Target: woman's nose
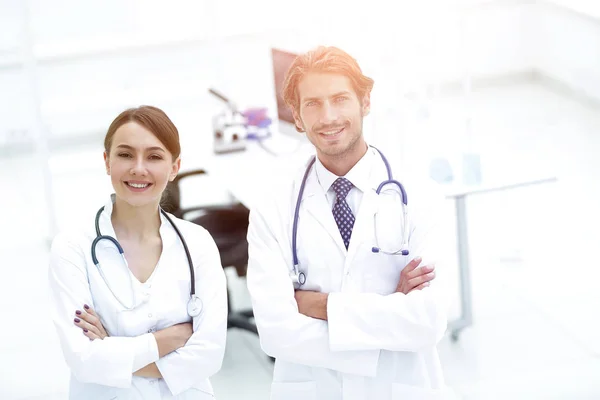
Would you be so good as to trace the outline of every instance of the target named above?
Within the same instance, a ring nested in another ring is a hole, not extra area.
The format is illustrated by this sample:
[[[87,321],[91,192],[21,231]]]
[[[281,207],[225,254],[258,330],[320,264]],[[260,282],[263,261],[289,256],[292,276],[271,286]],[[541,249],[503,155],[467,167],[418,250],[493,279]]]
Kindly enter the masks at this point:
[[[131,169],[130,173],[133,175],[145,175],[146,171],[146,167],[143,158],[138,158],[134,163],[134,164]]]

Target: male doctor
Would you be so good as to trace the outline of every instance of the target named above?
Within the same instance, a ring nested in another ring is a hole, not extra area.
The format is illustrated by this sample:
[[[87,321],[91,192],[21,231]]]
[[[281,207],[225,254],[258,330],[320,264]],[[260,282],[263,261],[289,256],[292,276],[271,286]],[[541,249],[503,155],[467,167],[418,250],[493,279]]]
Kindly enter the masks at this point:
[[[302,165],[294,179],[279,184],[260,205],[251,210],[248,235],[249,247],[248,285],[263,351],[276,359],[271,394],[271,400],[366,400],[443,399],[450,394],[444,383],[436,346],[446,330],[446,308],[434,269],[439,244],[444,239],[435,227],[437,196],[428,194],[421,195],[421,184],[411,186],[399,175],[393,177],[404,184],[409,200],[408,221],[404,221],[401,201],[390,184],[379,196],[375,191],[388,175],[383,157],[364,141],[361,122],[369,112],[373,80],[365,76],[354,58],[335,47],[320,47],[297,58],[288,71],[284,87],[284,99],[293,111],[297,130],[305,133],[316,149],[316,161]],[[299,204],[296,248],[299,270],[307,278],[303,284],[293,281],[293,225],[297,200]],[[393,253],[403,244],[404,223],[408,223],[408,256]],[[374,253],[376,244],[382,251]]]

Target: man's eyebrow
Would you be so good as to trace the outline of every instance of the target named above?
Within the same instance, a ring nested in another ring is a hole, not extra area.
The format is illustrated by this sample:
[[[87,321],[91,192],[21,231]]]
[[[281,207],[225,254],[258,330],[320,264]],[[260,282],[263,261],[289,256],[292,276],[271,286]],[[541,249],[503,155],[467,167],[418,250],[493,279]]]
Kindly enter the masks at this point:
[[[337,97],[343,95],[348,95],[351,93],[348,91],[342,91],[333,94],[329,96],[330,98]],[[319,100],[321,99],[318,97],[309,97],[302,100],[303,102]]]

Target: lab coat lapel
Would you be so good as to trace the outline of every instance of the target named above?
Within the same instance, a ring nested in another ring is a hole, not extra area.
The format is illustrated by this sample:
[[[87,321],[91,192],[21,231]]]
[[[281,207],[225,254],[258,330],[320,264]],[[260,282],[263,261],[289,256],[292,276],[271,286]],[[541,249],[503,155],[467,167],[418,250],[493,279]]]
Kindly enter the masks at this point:
[[[381,206],[381,199],[375,191],[381,181],[387,178],[387,174],[377,154],[377,158],[371,167],[369,178],[369,187],[363,195],[361,203],[357,212],[347,255],[345,266],[346,271],[353,261],[359,250],[363,247],[362,244],[367,240],[372,240],[374,229],[374,221],[375,215]],[[366,247],[370,249],[371,245]]]
[[[363,196],[355,221],[349,246],[345,266],[348,268],[358,251],[364,241],[370,237],[369,233],[373,231],[374,217],[378,207],[378,196],[374,190],[369,190],[363,194]]]
[[[307,210],[309,215],[315,219],[325,230],[329,234],[340,249],[345,253],[346,249],[331,210],[329,207],[326,196],[318,180],[313,168],[312,172],[307,181],[303,198],[303,207]],[[303,222],[299,221],[299,225]]]

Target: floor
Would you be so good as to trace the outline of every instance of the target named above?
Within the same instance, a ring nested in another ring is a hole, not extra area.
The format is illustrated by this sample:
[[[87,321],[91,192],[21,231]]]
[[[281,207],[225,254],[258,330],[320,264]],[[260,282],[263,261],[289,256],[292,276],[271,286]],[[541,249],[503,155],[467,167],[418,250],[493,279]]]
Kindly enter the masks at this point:
[[[448,336],[440,342],[439,349],[448,384],[464,399],[600,399],[600,306],[599,273],[596,251],[598,241],[600,182],[600,110],[532,83],[479,90],[473,94],[474,114],[473,124],[478,150],[482,155],[482,178],[529,172],[557,176],[558,182],[484,195],[474,195],[468,199],[468,221],[471,261],[473,325],[465,329],[455,343]],[[42,188],[43,176],[29,155],[0,159],[0,176],[5,190],[0,198],[0,205],[4,212],[0,237],[0,309],[6,322],[0,332],[0,399],[66,399],[68,375],[52,326],[47,316],[47,241],[43,223],[47,210]],[[223,369],[212,379],[217,399],[268,399],[272,365],[261,350],[257,338],[245,332],[230,329]],[[99,202],[110,189],[101,168],[101,152],[97,156],[100,167],[89,169],[78,166],[89,164],[89,148],[77,155],[72,151],[53,152],[51,173],[56,193],[77,193],[70,198],[54,196],[59,225],[83,212],[78,205]],[[456,124],[457,100],[450,95],[436,100],[429,106],[441,127]],[[249,303],[244,281],[227,269],[234,308],[246,307]],[[444,142],[443,130],[428,130],[440,144]]]

